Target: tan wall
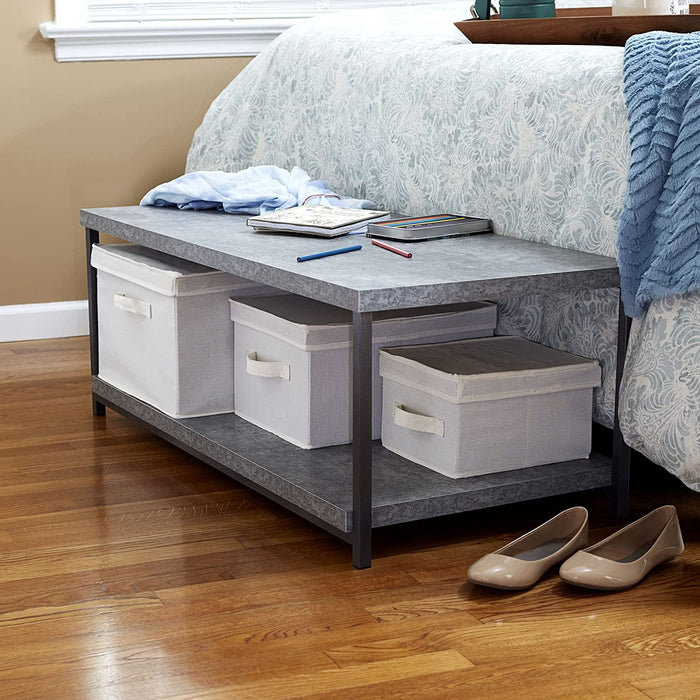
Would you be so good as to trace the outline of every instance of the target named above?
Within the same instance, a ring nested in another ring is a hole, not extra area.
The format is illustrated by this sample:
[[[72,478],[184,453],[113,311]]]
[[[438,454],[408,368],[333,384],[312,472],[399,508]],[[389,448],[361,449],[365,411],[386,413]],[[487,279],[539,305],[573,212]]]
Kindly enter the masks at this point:
[[[0,56],[2,95],[0,111],[0,192],[3,198],[0,219],[0,305],[86,299],[84,234],[79,224],[79,209],[85,207],[135,204],[151,187],[182,174],[191,137],[212,100],[250,59],[238,58],[56,63],[51,42],[43,39],[38,32],[39,23],[53,18],[52,0],[25,0],[13,3],[0,28]]]

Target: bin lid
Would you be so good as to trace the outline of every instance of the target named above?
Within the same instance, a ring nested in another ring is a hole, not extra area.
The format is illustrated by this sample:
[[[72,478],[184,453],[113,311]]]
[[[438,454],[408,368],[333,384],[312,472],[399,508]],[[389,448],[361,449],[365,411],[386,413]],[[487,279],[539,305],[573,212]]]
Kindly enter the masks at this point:
[[[307,350],[317,350],[340,346],[349,346],[352,338],[352,312],[323,302],[293,294],[256,296],[230,300],[231,319],[236,323],[248,326],[282,339],[297,347]],[[373,344],[399,339],[408,340],[415,336],[423,338],[429,333],[439,337],[441,332],[468,331],[481,330],[485,333],[491,333],[496,325],[496,305],[488,302],[473,302],[469,303],[377,313],[373,314]]]
[[[168,296],[176,296],[234,290],[243,287],[249,287],[256,284],[246,279],[135,244],[95,244],[92,249],[91,264],[97,269]]]
[[[380,354],[380,375],[406,386],[415,387],[454,403],[462,403],[596,387],[600,385],[600,367],[598,361],[581,357],[513,336],[495,336],[450,342],[381,349]]]

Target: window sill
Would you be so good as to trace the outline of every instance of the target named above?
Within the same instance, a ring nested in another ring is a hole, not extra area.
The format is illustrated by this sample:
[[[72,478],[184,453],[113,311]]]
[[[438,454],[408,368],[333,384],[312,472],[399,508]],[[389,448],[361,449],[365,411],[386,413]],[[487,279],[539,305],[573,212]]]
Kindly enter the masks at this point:
[[[204,21],[95,23],[71,26],[54,22],[44,22],[39,26],[42,37],[55,40],[55,55],[58,62],[176,58],[251,56],[257,55],[269,42],[294,23],[294,19]]]

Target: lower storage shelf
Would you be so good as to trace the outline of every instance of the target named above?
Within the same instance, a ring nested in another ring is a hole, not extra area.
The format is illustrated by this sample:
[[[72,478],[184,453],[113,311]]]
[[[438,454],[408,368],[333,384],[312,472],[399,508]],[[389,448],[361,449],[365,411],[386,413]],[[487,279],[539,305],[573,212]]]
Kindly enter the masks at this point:
[[[352,445],[345,445],[309,450],[302,449],[232,414],[183,419],[175,419],[93,376],[92,385],[94,398],[116,411],[135,420],[173,444],[343,538],[353,531],[352,480]],[[372,527],[379,527],[551,496],[605,487],[611,484],[612,459],[595,453],[589,458],[460,479],[445,477],[382,448],[376,440],[372,449],[373,470]]]

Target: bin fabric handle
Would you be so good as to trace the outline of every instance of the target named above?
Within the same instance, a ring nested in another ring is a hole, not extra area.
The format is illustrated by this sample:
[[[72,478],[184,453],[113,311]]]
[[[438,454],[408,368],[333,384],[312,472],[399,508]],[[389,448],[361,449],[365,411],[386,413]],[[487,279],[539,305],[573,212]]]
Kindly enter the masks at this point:
[[[257,352],[252,351],[247,354],[246,361],[246,370],[248,374],[261,377],[280,378],[290,381],[290,364],[276,361],[262,361],[257,359]]]
[[[434,417],[419,414],[409,411],[403,406],[395,403],[393,421],[395,425],[414,431],[428,433],[436,435],[440,437],[444,437],[444,420]]]
[[[152,318],[152,311],[151,304],[124,294],[115,293],[113,297],[113,304],[115,308],[142,316],[146,318]]]

